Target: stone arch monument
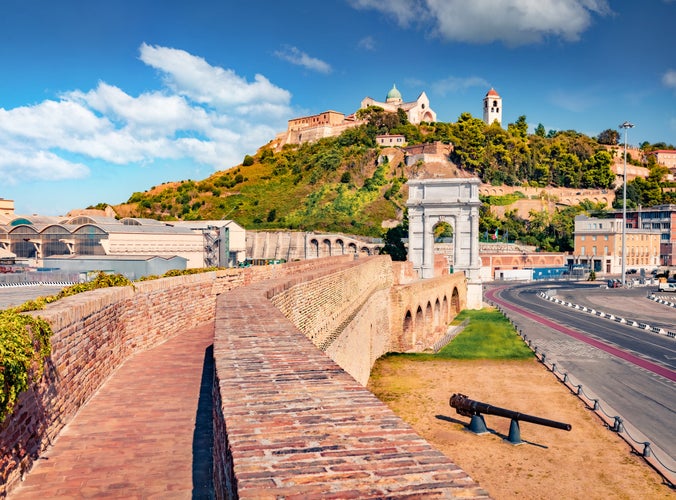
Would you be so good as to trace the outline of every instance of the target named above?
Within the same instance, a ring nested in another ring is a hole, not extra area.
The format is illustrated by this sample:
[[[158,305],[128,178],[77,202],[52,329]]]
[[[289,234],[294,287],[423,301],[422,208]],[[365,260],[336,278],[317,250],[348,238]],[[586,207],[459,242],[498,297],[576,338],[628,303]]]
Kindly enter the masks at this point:
[[[476,178],[450,178],[446,179],[424,179],[408,181],[409,197],[407,201],[409,224],[408,258],[421,279],[434,278],[434,226],[440,222],[447,222],[453,227],[454,243],[454,272],[464,272],[467,279],[467,308],[478,309],[482,307],[482,286],[480,278],[479,235],[479,208],[481,204],[479,197],[480,180]]]

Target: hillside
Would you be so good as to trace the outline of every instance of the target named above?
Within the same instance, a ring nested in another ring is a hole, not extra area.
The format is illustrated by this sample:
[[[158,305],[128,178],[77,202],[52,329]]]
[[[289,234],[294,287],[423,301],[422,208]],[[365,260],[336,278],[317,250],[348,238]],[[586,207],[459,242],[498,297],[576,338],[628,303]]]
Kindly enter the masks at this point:
[[[438,123],[415,126],[391,116],[384,120],[385,112],[368,109],[369,124],[347,130],[338,136],[298,145],[289,144],[275,150],[272,143],[260,148],[254,156],[247,155],[239,166],[217,172],[205,179],[167,183],[132,195],[127,203],[113,207],[119,216],[147,217],[165,220],[232,219],[248,229],[278,229],[326,231],[380,237],[387,227],[392,227],[403,220],[407,196],[406,181],[411,178],[477,176],[489,185],[528,186],[535,188],[614,189],[615,176],[611,169],[613,158],[596,140],[573,131],[527,135],[524,116],[505,130],[496,124],[490,126],[464,112],[456,123]],[[402,150],[376,147],[375,136],[383,133],[404,134],[409,144],[439,142],[453,145],[449,161],[432,163],[417,162],[407,167]],[[515,224],[509,211],[501,210],[501,218],[483,210],[481,231],[506,228]],[[527,221],[516,221],[524,228],[513,227],[508,232],[515,237],[529,234]],[[602,209],[598,204],[589,203],[584,209]],[[558,243],[553,249],[564,249]]]

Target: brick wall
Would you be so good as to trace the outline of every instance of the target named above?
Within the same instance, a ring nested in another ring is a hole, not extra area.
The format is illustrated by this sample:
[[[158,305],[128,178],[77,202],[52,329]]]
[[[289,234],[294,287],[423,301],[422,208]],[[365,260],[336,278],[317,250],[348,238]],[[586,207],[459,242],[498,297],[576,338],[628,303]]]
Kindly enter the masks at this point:
[[[394,274],[388,257],[359,258],[355,263],[350,255],[271,266],[237,269],[137,283],[132,287],[103,289],[60,300],[38,313],[53,326],[52,353],[41,381],[21,397],[14,412],[0,429],[0,496],[4,496],[100,386],[126,358],[202,322],[215,321],[214,452],[216,485],[218,497],[262,498],[283,495],[304,497],[423,496],[486,498],[486,493],[453,463],[429,445],[363,387],[374,359],[392,347],[390,310],[401,311],[392,305],[392,296],[400,306],[417,293],[436,297],[452,277],[429,280],[429,286],[413,283],[392,288]],[[323,353],[308,337],[314,336],[314,342],[331,340]],[[305,315],[295,316],[295,307],[302,307]]]
[[[393,286],[391,290],[390,310],[391,326],[390,340],[391,350],[400,352],[413,351],[419,352],[431,348],[437,340],[445,334],[447,326],[460,310],[467,308],[467,287],[464,273],[454,273],[398,286]]]
[[[308,301],[302,304],[308,314],[323,316],[302,324],[319,332],[328,321],[339,321],[324,304],[345,299],[350,306],[363,303],[351,319],[363,326],[369,324],[386,300],[377,288],[370,295],[357,277],[385,282],[390,278],[378,273],[384,258],[359,259],[351,268],[325,266],[321,273],[313,272],[245,287],[222,295],[217,299],[214,348],[215,366],[214,453],[216,498],[434,498],[488,498],[487,494],[472,479],[445,456],[433,448],[326,354],[309,339],[275,304],[288,311],[300,288],[315,296],[319,304],[313,310]],[[371,340],[370,331],[360,333],[354,330],[344,346],[355,355]],[[355,297],[368,296],[366,301],[344,296],[340,283],[346,288],[355,286]],[[325,290],[327,276],[333,276],[336,283]]]
[[[134,287],[118,287],[97,290],[62,299],[33,314],[43,317],[52,327],[52,353],[46,364],[44,375],[40,382],[20,396],[14,411],[0,427],[0,498],[4,495],[32,465],[35,458],[55,439],[59,432],[124,360],[136,352],[149,348],[186,329],[214,319],[215,296],[234,288],[322,267],[322,259],[281,265],[235,269],[135,283]],[[351,261],[351,256],[332,258],[333,262]]]

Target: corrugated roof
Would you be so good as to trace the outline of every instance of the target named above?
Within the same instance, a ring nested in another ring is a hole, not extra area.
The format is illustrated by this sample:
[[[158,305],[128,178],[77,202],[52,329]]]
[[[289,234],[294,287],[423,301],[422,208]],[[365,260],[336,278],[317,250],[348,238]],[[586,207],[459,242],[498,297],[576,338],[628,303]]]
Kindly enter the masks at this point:
[[[177,258],[188,260],[184,257],[176,255],[167,256],[142,254],[138,255],[131,254],[119,255],[115,254],[111,255],[67,255],[54,255],[44,258],[44,260],[71,260],[94,261],[110,260],[119,261],[144,261],[156,259],[170,260]]]

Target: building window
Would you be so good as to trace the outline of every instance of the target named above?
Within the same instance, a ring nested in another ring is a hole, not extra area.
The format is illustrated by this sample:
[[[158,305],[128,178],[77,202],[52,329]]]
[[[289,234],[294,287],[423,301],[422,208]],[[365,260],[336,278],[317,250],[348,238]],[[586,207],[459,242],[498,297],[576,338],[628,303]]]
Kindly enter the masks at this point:
[[[585,241],[585,235],[581,235],[581,241]]]

